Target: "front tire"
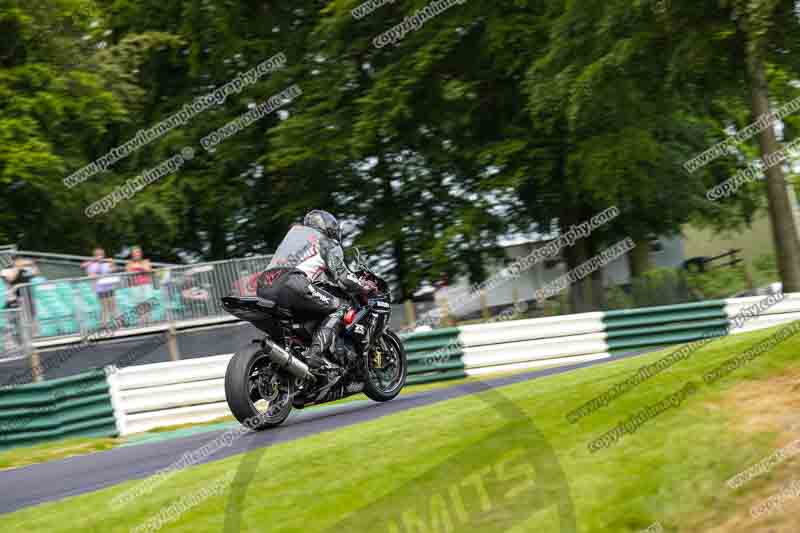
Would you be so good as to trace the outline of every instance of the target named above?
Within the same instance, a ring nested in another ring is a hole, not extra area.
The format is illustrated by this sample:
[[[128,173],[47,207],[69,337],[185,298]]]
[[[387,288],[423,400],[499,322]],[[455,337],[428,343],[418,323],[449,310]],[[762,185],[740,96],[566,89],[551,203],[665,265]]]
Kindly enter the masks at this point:
[[[387,330],[373,351],[377,348],[381,350],[381,356],[391,358],[397,366],[393,370],[388,382],[381,379],[387,371],[379,375],[380,370],[373,366],[373,353],[367,354],[366,375],[364,386],[364,394],[373,401],[382,402],[394,399],[406,384],[408,367],[407,358],[401,339],[392,330]]]
[[[293,380],[284,374],[273,370],[271,362],[259,343],[253,343],[238,351],[229,362],[225,377],[225,386],[226,400],[235,418],[243,425],[257,431],[277,426],[284,422],[292,410]]]

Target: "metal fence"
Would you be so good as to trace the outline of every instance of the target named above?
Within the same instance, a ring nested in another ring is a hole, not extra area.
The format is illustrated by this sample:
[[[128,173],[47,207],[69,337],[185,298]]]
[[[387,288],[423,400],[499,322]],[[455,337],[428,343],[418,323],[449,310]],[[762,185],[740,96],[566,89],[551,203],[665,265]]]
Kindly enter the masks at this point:
[[[25,358],[29,352],[31,341],[29,328],[25,327],[21,309],[2,309],[0,312],[0,363]]]
[[[176,320],[192,320],[230,315],[222,308],[221,298],[229,294],[248,295],[255,295],[254,277],[266,268],[272,256],[261,257],[238,259],[188,266],[178,267],[162,270],[160,282],[167,301],[171,302],[172,318]]]
[[[105,328],[116,330],[134,329],[185,320],[194,320],[228,316],[221,305],[221,297],[230,294],[254,294],[254,277],[268,266],[270,255],[167,268],[157,268],[149,272],[116,272],[93,278],[88,277],[37,282],[19,286],[21,315],[16,317],[20,328],[23,323],[30,332],[29,337],[35,339],[80,335],[85,336]]]

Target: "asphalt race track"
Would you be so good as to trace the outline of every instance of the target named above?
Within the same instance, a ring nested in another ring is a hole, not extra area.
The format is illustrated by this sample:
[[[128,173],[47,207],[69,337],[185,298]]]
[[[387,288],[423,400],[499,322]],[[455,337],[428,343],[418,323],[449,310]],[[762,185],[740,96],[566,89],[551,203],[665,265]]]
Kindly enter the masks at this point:
[[[224,430],[211,430],[185,437],[121,447],[111,450],[0,472],[0,486],[14,489],[0,491],[0,514],[101,489],[129,480],[150,476],[178,461],[184,453],[198,450],[224,432]],[[436,390],[400,396],[390,402],[382,403],[367,401],[352,402],[324,409],[310,409],[293,412],[284,424],[276,429],[245,434],[200,463],[214,461],[253,450],[376,419],[395,413],[477,393],[486,390],[541,378],[620,359],[614,358],[534,371],[477,382],[471,382]],[[631,357],[639,354],[630,354],[625,357]]]

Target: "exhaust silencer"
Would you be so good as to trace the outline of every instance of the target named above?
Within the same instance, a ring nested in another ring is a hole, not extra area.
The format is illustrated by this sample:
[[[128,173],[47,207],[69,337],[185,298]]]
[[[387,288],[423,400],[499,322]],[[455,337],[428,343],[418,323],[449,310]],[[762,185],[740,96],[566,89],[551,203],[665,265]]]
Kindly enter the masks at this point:
[[[273,363],[277,365],[279,369],[287,371],[294,376],[300,378],[310,378],[311,374],[307,365],[299,359],[293,356],[275,343],[268,339],[264,339],[264,350]]]

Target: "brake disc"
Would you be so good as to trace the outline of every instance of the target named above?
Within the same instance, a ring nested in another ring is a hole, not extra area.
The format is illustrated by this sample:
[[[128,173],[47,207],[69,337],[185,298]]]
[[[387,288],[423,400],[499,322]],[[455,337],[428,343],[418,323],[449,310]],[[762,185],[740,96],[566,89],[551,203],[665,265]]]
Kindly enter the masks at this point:
[[[270,403],[276,400],[280,393],[280,381],[276,375],[272,374],[271,376],[260,376],[258,382],[258,388],[260,394],[264,400]]]

